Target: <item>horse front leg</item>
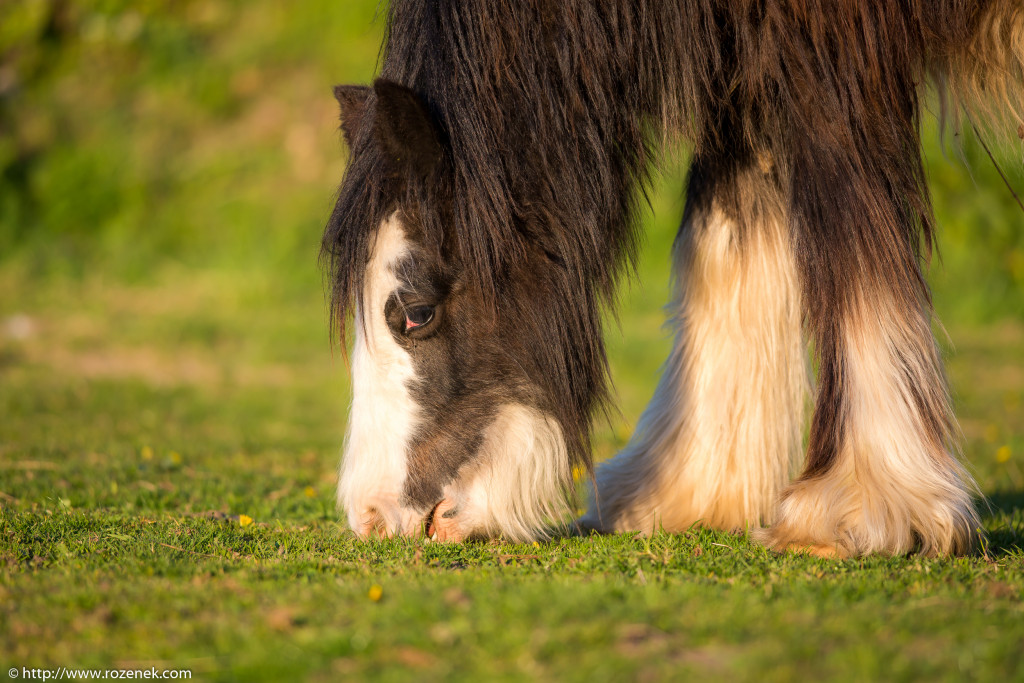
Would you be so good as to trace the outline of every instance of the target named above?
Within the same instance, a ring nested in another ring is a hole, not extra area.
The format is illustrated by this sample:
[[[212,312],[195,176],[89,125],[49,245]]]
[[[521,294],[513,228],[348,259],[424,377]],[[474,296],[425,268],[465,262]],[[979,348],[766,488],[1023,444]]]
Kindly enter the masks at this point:
[[[601,531],[683,530],[695,523],[730,530],[756,528],[769,521],[776,499],[789,480],[801,456],[802,419],[808,367],[802,339],[799,278],[784,209],[772,166],[742,153],[696,158],[689,174],[687,208],[674,249],[675,299],[670,307],[676,339],[655,394],[625,449],[598,469],[590,507],[580,524]]]

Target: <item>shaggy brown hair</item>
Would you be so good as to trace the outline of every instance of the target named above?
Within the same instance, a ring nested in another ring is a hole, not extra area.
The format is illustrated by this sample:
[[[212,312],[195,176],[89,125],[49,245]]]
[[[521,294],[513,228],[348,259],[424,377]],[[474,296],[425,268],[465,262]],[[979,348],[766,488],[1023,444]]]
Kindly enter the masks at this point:
[[[682,135],[693,144],[695,163],[727,177],[757,163],[768,169],[765,181],[781,196],[796,246],[808,322],[818,356],[820,388],[812,427],[807,476],[828,468],[844,435],[839,400],[845,371],[837,339],[856,287],[887,288],[909,310],[930,299],[921,268],[935,235],[917,135],[921,85],[931,77],[958,109],[965,105],[1011,133],[1023,124],[1024,8],[1018,0],[693,0],[392,0],[382,70],[376,92],[340,90],[352,152],[348,172],[323,238],[323,256],[333,284],[333,320],[341,329],[362,291],[364,271],[378,225],[398,208],[421,229],[425,245],[462,270],[494,315],[513,318],[523,341],[517,348],[568,438],[571,456],[589,465],[590,417],[608,393],[600,310],[615,295],[617,278],[637,254],[636,205],[656,157],[661,131]],[[438,147],[398,160],[381,134],[358,124],[396,96],[380,97],[394,83],[410,89],[433,122]],[[936,439],[945,439],[951,429],[939,383],[919,387],[914,399]],[[522,302],[522,281],[542,268],[556,292],[539,312]],[[745,226],[760,210],[748,184],[738,183],[722,210]]]

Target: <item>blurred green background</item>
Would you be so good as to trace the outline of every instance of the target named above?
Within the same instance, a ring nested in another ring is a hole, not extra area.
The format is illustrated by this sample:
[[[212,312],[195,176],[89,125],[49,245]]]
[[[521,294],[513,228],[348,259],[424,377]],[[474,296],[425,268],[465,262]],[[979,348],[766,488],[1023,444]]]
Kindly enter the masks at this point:
[[[0,30],[0,248],[4,265],[38,281],[104,276],[126,282],[151,282],[162,268],[258,270],[288,286],[308,289],[320,231],[345,162],[329,86],[338,82],[368,82],[373,77],[382,30],[374,1],[308,2],[296,7],[264,2],[148,2],[30,0],[5,4]],[[934,280],[941,311],[959,322],[986,322],[1020,314],[1024,276],[1024,217],[973,139],[944,159],[930,120],[925,134],[931,179],[942,227],[943,260]],[[679,173],[660,191],[650,244],[660,253],[678,218]],[[1003,162],[1020,188],[1020,151]],[[665,280],[663,267],[644,272],[644,280]]]

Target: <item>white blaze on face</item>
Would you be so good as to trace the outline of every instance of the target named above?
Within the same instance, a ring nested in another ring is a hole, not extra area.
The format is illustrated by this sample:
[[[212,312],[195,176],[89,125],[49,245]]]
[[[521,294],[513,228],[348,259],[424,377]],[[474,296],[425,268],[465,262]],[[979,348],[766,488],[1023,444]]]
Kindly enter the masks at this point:
[[[414,535],[425,531],[424,522],[431,522],[436,534],[445,540],[502,535],[514,540],[527,541],[543,535],[545,525],[566,516],[566,491],[572,483],[562,430],[554,419],[526,406],[512,404],[497,406],[495,420],[485,429],[479,449],[459,472],[455,480],[446,484],[434,516],[426,521],[429,510],[403,505],[402,496],[408,473],[408,446],[420,424],[422,414],[409,389],[417,379],[413,359],[392,335],[385,318],[385,305],[401,284],[395,272],[408,265],[409,244],[396,213],[381,225],[368,263],[360,311],[356,311],[354,342],[351,358],[353,396],[338,488],[338,502],[346,511],[349,526],[359,535]]]
[[[413,512],[398,505],[407,470],[407,446],[417,424],[419,410],[408,389],[415,376],[413,363],[409,353],[396,342],[387,326],[384,313],[386,301],[399,285],[395,270],[408,252],[408,244],[396,213],[381,225],[367,267],[362,303],[364,310],[356,310],[354,343],[351,360],[353,396],[338,488],[338,502],[346,511],[350,527],[361,537],[375,531],[388,534],[411,531],[420,524],[420,518]]]

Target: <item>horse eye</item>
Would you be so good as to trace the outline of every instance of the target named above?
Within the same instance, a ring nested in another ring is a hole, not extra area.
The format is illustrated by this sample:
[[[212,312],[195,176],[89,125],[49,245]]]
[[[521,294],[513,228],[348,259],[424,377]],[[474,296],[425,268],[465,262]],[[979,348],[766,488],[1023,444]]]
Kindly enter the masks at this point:
[[[427,305],[411,306],[405,310],[405,330],[408,331],[420,327],[429,323],[434,318],[434,307]]]

